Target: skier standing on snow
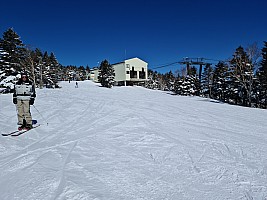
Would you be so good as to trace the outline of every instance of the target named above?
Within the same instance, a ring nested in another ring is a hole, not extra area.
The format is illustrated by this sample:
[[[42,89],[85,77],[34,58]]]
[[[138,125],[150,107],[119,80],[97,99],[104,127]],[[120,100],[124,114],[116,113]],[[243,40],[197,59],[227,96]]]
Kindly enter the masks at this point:
[[[17,110],[18,121],[18,125],[21,125],[18,130],[25,129],[31,129],[32,127],[32,117],[30,111],[30,105],[33,105],[36,96],[35,92],[35,88],[31,81],[29,79],[26,73],[21,73],[21,77],[17,83],[16,83],[14,92],[13,97],[13,103],[16,104]]]

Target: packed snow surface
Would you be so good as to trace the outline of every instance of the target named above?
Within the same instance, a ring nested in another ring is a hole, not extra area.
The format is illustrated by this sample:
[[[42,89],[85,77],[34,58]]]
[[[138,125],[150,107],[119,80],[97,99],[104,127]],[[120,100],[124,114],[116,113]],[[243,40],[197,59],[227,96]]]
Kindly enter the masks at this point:
[[[137,199],[148,200],[175,200],[184,199],[189,200],[228,199],[237,200],[254,199],[267,200],[267,111],[259,109],[242,107],[225,104],[209,99],[197,97],[176,96],[168,92],[150,90],[140,87],[115,87],[111,89],[101,87],[90,81],[79,82],[79,87],[75,89],[75,82],[60,82],[61,89],[37,89],[37,97],[35,103],[31,108],[33,119],[37,119],[41,126],[18,137],[0,137],[0,200],[7,200],[133,200]],[[12,94],[1,94],[0,99],[0,133],[6,133],[17,129],[16,109],[12,101]]]

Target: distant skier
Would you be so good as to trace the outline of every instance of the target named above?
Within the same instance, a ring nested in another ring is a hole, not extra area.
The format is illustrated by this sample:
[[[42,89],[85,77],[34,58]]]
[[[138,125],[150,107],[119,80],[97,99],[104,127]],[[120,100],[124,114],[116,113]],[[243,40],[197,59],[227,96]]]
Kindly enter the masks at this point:
[[[13,103],[16,104],[17,110],[18,121],[18,125],[20,125],[19,130],[24,129],[31,129],[32,127],[32,117],[30,111],[30,105],[34,105],[35,96],[36,98],[35,88],[33,84],[29,79],[26,73],[21,73],[21,77],[17,83],[16,83],[14,92],[13,97]]]
[[[76,82],[76,86],[74,87],[78,88],[78,82]]]

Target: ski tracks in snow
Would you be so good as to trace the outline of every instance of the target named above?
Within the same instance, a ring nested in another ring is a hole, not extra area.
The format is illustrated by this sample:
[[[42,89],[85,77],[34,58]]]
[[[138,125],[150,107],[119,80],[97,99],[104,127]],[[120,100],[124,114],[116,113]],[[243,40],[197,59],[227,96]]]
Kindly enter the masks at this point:
[[[65,176],[65,172],[66,166],[70,158],[71,153],[77,144],[77,142],[73,142],[73,143],[70,148],[66,156],[65,157],[64,161],[60,170],[60,172],[58,184],[57,188],[55,192],[55,196],[51,199],[55,199],[55,200],[61,195],[62,195],[65,188],[65,181],[66,183]]]
[[[93,84],[87,85],[83,83],[79,84],[79,89],[70,89],[71,84],[65,83],[61,90],[45,90],[39,91],[37,105],[45,119],[40,116],[39,122],[48,120],[48,126],[44,125],[21,137],[6,139],[0,165],[0,182],[7,182],[6,186],[2,183],[3,189],[8,191],[10,187],[20,188],[13,192],[0,193],[0,199],[24,199],[31,200],[40,199],[44,200],[77,199],[191,199],[196,195],[200,199],[265,199],[267,192],[267,174],[266,151],[264,137],[260,137],[264,127],[254,127],[257,132],[255,138],[237,131],[244,125],[240,122],[231,126],[231,117],[226,114],[224,123],[220,122],[219,111],[215,111],[216,105],[211,103],[208,116],[201,118],[207,113],[205,107],[190,105],[190,98],[184,97],[170,96],[163,94],[157,102],[158,92],[149,90],[145,93],[141,92],[142,88],[130,88],[135,92],[129,93],[130,89],[122,87],[111,89],[99,88]],[[250,138],[258,147],[250,144]],[[39,114],[33,110],[33,116]],[[189,108],[196,112],[188,112]],[[12,181],[8,181],[10,177],[14,177]],[[139,97],[145,94],[147,98]],[[79,91],[78,95],[73,92]]]

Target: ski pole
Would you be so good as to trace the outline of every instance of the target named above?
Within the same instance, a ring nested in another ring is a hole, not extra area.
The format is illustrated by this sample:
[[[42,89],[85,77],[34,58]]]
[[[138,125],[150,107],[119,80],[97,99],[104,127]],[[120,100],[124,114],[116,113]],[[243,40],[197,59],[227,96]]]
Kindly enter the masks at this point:
[[[33,105],[33,106],[39,114],[39,115],[43,118],[44,122],[45,120],[48,126],[48,122],[47,121],[42,115],[37,108]]]

